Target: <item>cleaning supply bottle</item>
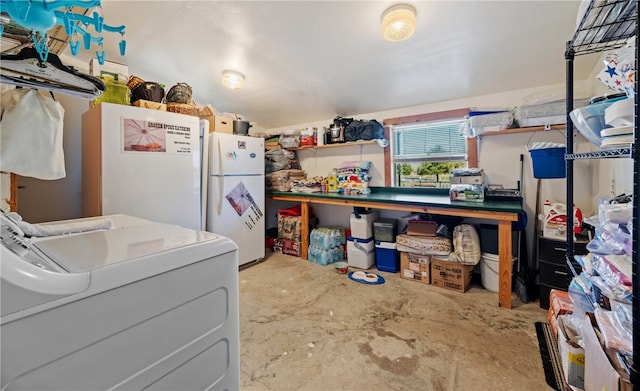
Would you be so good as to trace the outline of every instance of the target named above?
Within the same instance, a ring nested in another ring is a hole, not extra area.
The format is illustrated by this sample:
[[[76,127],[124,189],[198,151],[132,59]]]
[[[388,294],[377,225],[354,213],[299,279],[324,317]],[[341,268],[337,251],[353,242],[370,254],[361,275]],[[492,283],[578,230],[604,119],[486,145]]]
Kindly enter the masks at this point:
[[[574,217],[573,222],[573,226],[574,234],[579,234],[582,232],[582,228],[583,216],[580,209],[576,207],[574,203],[573,205]]]
[[[337,171],[338,170],[334,169],[328,174],[327,179],[327,191],[330,192],[337,192],[338,190]]]

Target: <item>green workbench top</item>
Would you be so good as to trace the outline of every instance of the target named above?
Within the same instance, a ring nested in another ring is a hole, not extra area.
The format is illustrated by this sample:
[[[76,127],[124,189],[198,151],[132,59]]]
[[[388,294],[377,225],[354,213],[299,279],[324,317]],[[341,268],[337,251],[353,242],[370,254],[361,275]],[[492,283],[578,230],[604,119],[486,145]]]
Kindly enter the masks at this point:
[[[391,203],[409,205],[449,208],[489,211],[519,213],[523,211],[520,201],[487,201],[481,202],[459,201],[451,201],[449,197],[449,189],[445,188],[404,188],[382,187],[370,187],[372,193],[365,195],[345,195],[338,193],[313,193],[291,192],[267,191],[267,195],[290,196],[296,196],[321,199],[350,200],[358,200],[376,203]]]

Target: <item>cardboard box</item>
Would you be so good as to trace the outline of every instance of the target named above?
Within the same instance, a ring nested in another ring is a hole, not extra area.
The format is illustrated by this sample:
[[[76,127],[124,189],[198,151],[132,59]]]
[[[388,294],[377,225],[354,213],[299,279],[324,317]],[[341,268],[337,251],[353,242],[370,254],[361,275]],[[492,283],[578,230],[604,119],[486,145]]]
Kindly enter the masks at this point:
[[[474,267],[474,265],[464,265],[460,263],[442,259],[432,258],[431,263],[431,284],[440,287],[461,292],[465,292],[469,287]]]
[[[431,256],[415,254],[404,252],[400,252],[400,270],[401,278],[417,281],[426,284],[430,284],[430,266]]]
[[[131,104],[134,106],[144,108],[157,110],[162,111],[166,111],[166,104],[157,102],[139,99]]]
[[[630,382],[626,373],[621,370],[616,369],[596,334],[597,323],[592,313],[587,313],[583,319],[582,328],[585,356],[585,372],[584,381],[585,391],[597,390],[618,391],[632,391],[633,387]]]
[[[412,220],[408,220],[407,235],[430,236],[436,236],[437,223],[432,221]]]
[[[297,240],[294,240],[278,238],[274,240],[274,244],[273,251],[276,252],[294,256],[299,257],[301,256],[301,241]]]
[[[208,104],[203,107],[199,107],[198,110],[198,116],[200,119],[207,120],[209,125],[208,131],[211,133],[214,131],[215,123],[215,112],[213,108],[210,104]]]
[[[585,364],[585,350],[577,343],[578,339],[578,335],[576,331],[569,327],[566,320],[569,315],[559,315],[557,319],[558,332],[557,337],[559,354],[563,369],[565,381],[570,385],[582,389],[584,388]]]
[[[99,76],[105,78],[112,78],[117,81],[124,83],[127,83],[129,76],[129,71],[127,65],[117,63],[110,61],[105,60],[103,65],[100,65],[96,58],[92,58],[89,65],[89,71],[90,75],[95,76]]]
[[[228,134],[233,134],[233,120],[229,118],[223,117],[215,116],[213,130],[209,129],[211,131]]]

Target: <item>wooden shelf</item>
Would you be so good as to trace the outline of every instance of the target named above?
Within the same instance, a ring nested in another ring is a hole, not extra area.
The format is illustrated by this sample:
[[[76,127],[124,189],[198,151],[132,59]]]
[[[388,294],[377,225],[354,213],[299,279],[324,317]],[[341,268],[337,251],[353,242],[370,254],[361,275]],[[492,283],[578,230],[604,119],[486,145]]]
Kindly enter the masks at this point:
[[[550,130],[566,130],[566,124],[558,124],[556,125],[552,125],[548,127],[543,126],[539,126],[518,128],[510,128],[497,131],[492,131],[484,132],[477,136],[487,136],[500,135],[520,133]]]
[[[297,147],[285,148],[291,150],[300,150],[323,149],[328,148],[345,147],[361,145],[377,144],[376,140],[368,140],[366,141],[362,141],[350,142],[331,144],[322,145],[308,146]]]

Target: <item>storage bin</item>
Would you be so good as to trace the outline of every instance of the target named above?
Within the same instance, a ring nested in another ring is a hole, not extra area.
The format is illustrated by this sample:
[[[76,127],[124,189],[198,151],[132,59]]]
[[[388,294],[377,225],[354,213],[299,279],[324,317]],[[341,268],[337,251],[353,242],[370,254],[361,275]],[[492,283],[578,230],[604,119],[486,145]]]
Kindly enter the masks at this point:
[[[495,293],[499,293],[499,256],[496,254],[486,253],[482,253],[481,258],[480,267],[481,265],[481,279],[483,287],[488,290]],[[512,271],[514,266],[515,262],[518,259],[514,258],[512,260]]]
[[[375,250],[376,268],[381,271],[389,272],[394,273],[398,272],[399,268],[399,255],[397,251],[397,244],[388,242],[383,242],[375,241]]]
[[[533,168],[533,177],[541,179],[562,178],[566,178],[566,168],[565,159],[566,147],[558,147],[556,148],[536,149],[530,150]]]
[[[285,130],[280,138],[280,143],[282,148],[296,148],[300,146],[300,130]]]
[[[363,239],[373,239],[373,222],[378,219],[378,212],[374,210],[373,211],[369,211],[357,213],[359,217],[356,217],[355,213],[351,213],[350,220],[351,236],[356,238]]]
[[[389,218],[383,218],[376,220],[373,224],[373,232],[374,238],[376,242],[380,241],[385,242],[395,242],[395,238],[397,233],[397,220]]]
[[[372,237],[368,239],[363,239],[352,237],[347,237],[347,254],[349,267],[350,266],[362,269],[368,269],[373,266],[375,259],[375,244]]]
[[[601,138],[600,133],[602,129],[609,127],[605,122],[605,110],[615,102],[626,99],[626,95],[621,97],[614,97],[578,108],[570,112],[570,116],[575,126],[584,137],[593,144],[599,147],[601,146]]]

